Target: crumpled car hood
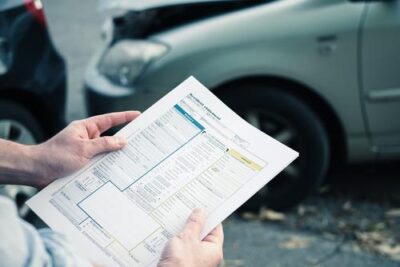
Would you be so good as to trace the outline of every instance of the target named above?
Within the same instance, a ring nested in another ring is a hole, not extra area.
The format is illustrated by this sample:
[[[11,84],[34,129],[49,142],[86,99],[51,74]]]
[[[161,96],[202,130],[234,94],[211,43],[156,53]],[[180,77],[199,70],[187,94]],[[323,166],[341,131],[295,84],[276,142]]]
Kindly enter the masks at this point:
[[[245,0],[99,0],[99,6],[100,10],[104,11],[121,10],[130,10],[141,11],[143,10],[168,6],[197,3],[214,2],[218,2],[247,1]],[[246,0],[249,1],[251,0]]]
[[[275,1],[277,0],[181,0],[99,0],[102,11],[111,15],[113,28],[113,41],[121,39],[129,39],[146,38],[154,34],[165,31],[190,23],[221,15],[262,4]]]

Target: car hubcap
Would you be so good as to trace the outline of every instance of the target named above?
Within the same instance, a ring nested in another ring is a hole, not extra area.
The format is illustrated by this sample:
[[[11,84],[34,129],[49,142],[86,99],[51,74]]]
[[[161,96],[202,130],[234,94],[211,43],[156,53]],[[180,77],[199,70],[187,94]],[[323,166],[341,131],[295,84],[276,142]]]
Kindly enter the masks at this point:
[[[249,123],[272,137],[282,143],[298,151],[301,149],[301,143],[299,139],[299,134],[291,124],[291,123],[281,116],[277,114],[263,110],[252,110],[241,113],[242,117]],[[301,160],[297,160],[287,167],[269,184],[260,190],[258,194],[263,196],[267,194],[279,195],[286,191],[285,188],[291,184],[297,183],[301,175]]]
[[[0,120],[0,138],[20,143],[25,144],[31,145],[36,143],[36,141],[33,135],[30,131],[30,130],[20,123],[16,121],[12,120]]]
[[[37,143],[37,140],[29,129],[20,123],[14,120],[0,120],[0,138],[23,144],[32,145]],[[24,204],[25,200],[32,196],[36,191],[33,187],[26,186],[5,185],[0,187],[0,192],[8,196],[14,200],[18,207],[19,213],[21,217],[25,217],[29,213],[29,208]]]

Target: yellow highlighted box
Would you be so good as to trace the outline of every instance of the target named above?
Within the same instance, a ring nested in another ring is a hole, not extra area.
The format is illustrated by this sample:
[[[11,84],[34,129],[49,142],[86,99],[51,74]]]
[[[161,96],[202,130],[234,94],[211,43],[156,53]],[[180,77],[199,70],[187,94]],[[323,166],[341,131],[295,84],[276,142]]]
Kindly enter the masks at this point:
[[[261,166],[251,160],[247,158],[243,155],[237,151],[232,149],[229,149],[228,153],[233,157],[240,161],[250,168],[256,171],[260,171],[262,168]]]

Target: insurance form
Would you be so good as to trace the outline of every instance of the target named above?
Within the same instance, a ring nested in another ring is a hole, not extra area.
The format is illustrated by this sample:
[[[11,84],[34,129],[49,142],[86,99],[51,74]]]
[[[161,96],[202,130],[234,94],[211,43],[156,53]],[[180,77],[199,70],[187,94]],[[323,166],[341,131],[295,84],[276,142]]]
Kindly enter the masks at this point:
[[[86,167],[67,177],[57,180],[28,201],[28,205],[53,229],[65,234],[75,245],[78,252],[100,266],[155,266],[167,241],[182,229],[186,220],[193,209],[197,207],[203,208],[207,215],[207,222],[203,233],[203,237],[240,206],[296,158],[298,153],[275,140],[247,123],[225,105],[206,88],[194,78],[190,77],[151,107],[135,120],[119,131],[117,135],[126,137],[129,143],[122,150],[101,155],[93,159]]]

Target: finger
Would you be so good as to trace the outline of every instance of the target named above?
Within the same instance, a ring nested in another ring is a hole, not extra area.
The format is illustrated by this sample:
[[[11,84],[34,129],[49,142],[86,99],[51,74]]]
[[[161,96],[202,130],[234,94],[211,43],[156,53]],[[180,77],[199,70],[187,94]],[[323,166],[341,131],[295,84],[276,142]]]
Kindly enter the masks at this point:
[[[199,209],[195,209],[189,217],[184,228],[183,233],[191,236],[195,236],[196,238],[200,239],[200,236],[205,223],[205,216],[203,210]]]
[[[88,147],[85,150],[88,157],[91,158],[98,154],[112,151],[120,149],[125,146],[127,142],[125,138],[120,136],[104,136],[106,137],[101,137],[93,139],[86,141],[85,145]]]
[[[140,115],[140,111],[127,111],[123,112],[117,112],[100,115],[92,117],[85,119],[85,122],[89,124],[94,124],[99,132],[102,133],[112,127],[121,124],[129,122],[133,120]]]
[[[214,243],[219,245],[223,244],[224,238],[224,236],[222,224],[220,224],[212,230],[203,240],[203,241],[208,242]]]

